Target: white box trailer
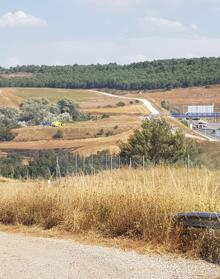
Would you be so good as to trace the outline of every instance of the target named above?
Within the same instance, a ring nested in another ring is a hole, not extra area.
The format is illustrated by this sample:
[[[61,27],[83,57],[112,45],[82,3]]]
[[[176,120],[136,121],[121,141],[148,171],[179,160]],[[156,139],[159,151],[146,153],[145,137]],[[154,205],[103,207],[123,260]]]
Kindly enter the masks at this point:
[[[214,105],[190,105],[189,104],[187,113],[191,114],[195,114],[208,113],[206,114],[214,113]]]

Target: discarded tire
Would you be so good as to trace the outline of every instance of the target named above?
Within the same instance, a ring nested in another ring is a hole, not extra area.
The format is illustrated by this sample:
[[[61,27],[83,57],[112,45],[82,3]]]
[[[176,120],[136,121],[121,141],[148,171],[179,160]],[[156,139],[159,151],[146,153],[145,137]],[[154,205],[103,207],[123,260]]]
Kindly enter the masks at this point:
[[[175,220],[180,226],[187,227],[198,228],[205,229],[209,229],[220,230],[220,213],[197,212],[196,212],[193,212],[189,213],[179,213],[175,216]]]
[[[174,225],[173,229],[178,236],[179,242],[178,248],[182,251],[188,251],[197,247],[197,255],[203,259],[215,263],[220,264],[220,213],[196,212],[189,213],[179,213],[175,215],[174,220]]]

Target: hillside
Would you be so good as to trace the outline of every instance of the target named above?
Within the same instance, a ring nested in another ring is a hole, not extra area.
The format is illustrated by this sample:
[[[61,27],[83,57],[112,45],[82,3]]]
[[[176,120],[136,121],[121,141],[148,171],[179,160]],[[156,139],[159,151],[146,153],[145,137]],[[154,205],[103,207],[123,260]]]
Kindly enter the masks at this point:
[[[129,100],[111,97],[88,90],[76,90],[41,88],[1,88],[0,106],[18,106],[23,100],[33,97],[45,97],[52,102],[56,102],[64,97],[74,100],[80,107],[81,111],[89,113],[98,117],[96,120],[92,120],[67,124],[62,128],[63,136],[63,140],[54,140],[52,136],[59,130],[58,128],[32,127],[21,128],[14,130],[16,137],[13,141],[0,143],[0,148],[1,152],[19,154],[27,156],[38,150],[43,150],[47,149],[76,151],[83,155],[90,155],[102,150],[108,149],[114,152],[118,151],[117,144],[119,140],[126,140],[133,130],[140,127],[143,116],[149,113],[141,103],[137,103],[130,104]],[[176,106],[188,103],[215,103],[217,108],[220,106],[220,102],[218,96],[220,96],[220,90],[219,86],[212,86],[208,88],[201,87],[186,89],[176,89],[164,92],[160,91],[142,93],[126,91],[116,91],[112,92],[126,96],[149,99],[159,107],[162,100],[168,100],[172,105]],[[219,167],[220,143],[206,142],[201,142],[201,147],[207,154],[207,166]],[[172,126],[180,126],[188,134],[191,132],[178,122],[172,122]],[[122,107],[117,106],[118,101],[123,101],[126,105]],[[107,114],[109,117],[101,119],[102,114]]]
[[[14,130],[16,136],[14,140],[10,142],[0,142],[0,149],[2,153],[6,152],[24,155],[28,155],[37,150],[43,150],[48,149],[77,151],[83,154],[88,154],[95,153],[100,150],[109,149],[112,151],[117,151],[117,142],[121,139],[126,140],[133,130],[140,127],[143,115],[149,114],[147,110],[141,103],[130,102],[129,100],[111,97],[87,90],[47,89],[49,88],[1,88],[2,97],[0,99],[0,106],[18,107],[21,102],[29,98],[44,97],[54,103],[65,97],[75,102],[79,105],[81,112],[90,113],[95,118],[87,121],[82,121],[71,123],[66,123],[62,129],[63,134],[63,138],[59,140],[54,140],[53,137],[59,129],[50,127],[35,126],[19,128]],[[124,106],[116,106],[119,101],[123,102]]]
[[[163,90],[143,91],[139,92],[135,91],[120,91],[115,90],[113,91],[115,94],[135,97],[140,98],[148,99],[158,107],[160,107],[162,101],[166,101],[169,105],[171,109],[175,108],[179,108],[180,111],[186,109],[188,105],[208,105],[213,104],[215,107],[215,111],[218,112],[220,111],[220,85],[213,85],[211,86],[205,86],[186,88],[177,88],[165,91]]]
[[[136,63],[128,65],[119,65],[112,63],[105,65],[91,65],[85,66],[81,65],[53,66],[36,66],[32,65],[26,66],[18,66],[10,69],[0,68],[0,87],[38,87],[61,88],[111,88],[127,90],[160,89],[168,89],[180,87],[188,87],[215,84],[220,83],[220,58],[197,58],[195,59],[175,59]]]

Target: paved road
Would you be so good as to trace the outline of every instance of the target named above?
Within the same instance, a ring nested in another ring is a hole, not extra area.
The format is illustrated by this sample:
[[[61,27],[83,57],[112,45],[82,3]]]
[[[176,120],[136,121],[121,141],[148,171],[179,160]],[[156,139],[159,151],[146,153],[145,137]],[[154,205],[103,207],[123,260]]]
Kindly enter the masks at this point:
[[[95,90],[91,90],[89,91],[97,93],[107,96],[117,98],[131,100],[138,100],[144,104],[144,105],[147,109],[152,115],[159,115],[160,113],[151,103],[151,102],[145,99],[139,98],[129,97],[117,95],[112,94],[108,93]]]
[[[213,279],[218,278],[220,271],[219,267],[202,261],[197,261],[181,259],[174,259],[167,256],[157,256],[159,255],[145,256],[139,255],[134,252],[124,252],[120,250],[79,244],[75,242],[64,240],[37,238],[4,233],[0,233],[0,279],[88,279],[92,278],[99,279],[111,278],[118,279]]]

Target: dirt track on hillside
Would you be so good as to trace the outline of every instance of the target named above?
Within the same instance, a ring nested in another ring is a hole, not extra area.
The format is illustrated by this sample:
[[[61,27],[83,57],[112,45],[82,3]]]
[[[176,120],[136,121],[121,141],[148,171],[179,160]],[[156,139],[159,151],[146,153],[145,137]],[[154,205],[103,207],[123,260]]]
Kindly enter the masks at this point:
[[[94,246],[84,245],[74,242],[65,240],[47,239],[23,236],[4,233],[0,233],[0,279],[69,279],[75,278],[78,279],[85,279],[92,278],[101,279],[110,278],[137,279],[141,278],[146,279],[197,279],[206,278],[208,279],[217,278],[220,273],[220,269],[216,266],[200,261],[196,261],[181,259],[176,259],[166,256],[160,256],[156,255],[146,256],[139,255],[134,252],[125,252],[110,248],[103,248]]]
[[[0,89],[0,106],[13,107],[18,107],[21,102],[22,102],[22,98],[18,97],[13,94],[13,89],[7,88],[5,89]]]

